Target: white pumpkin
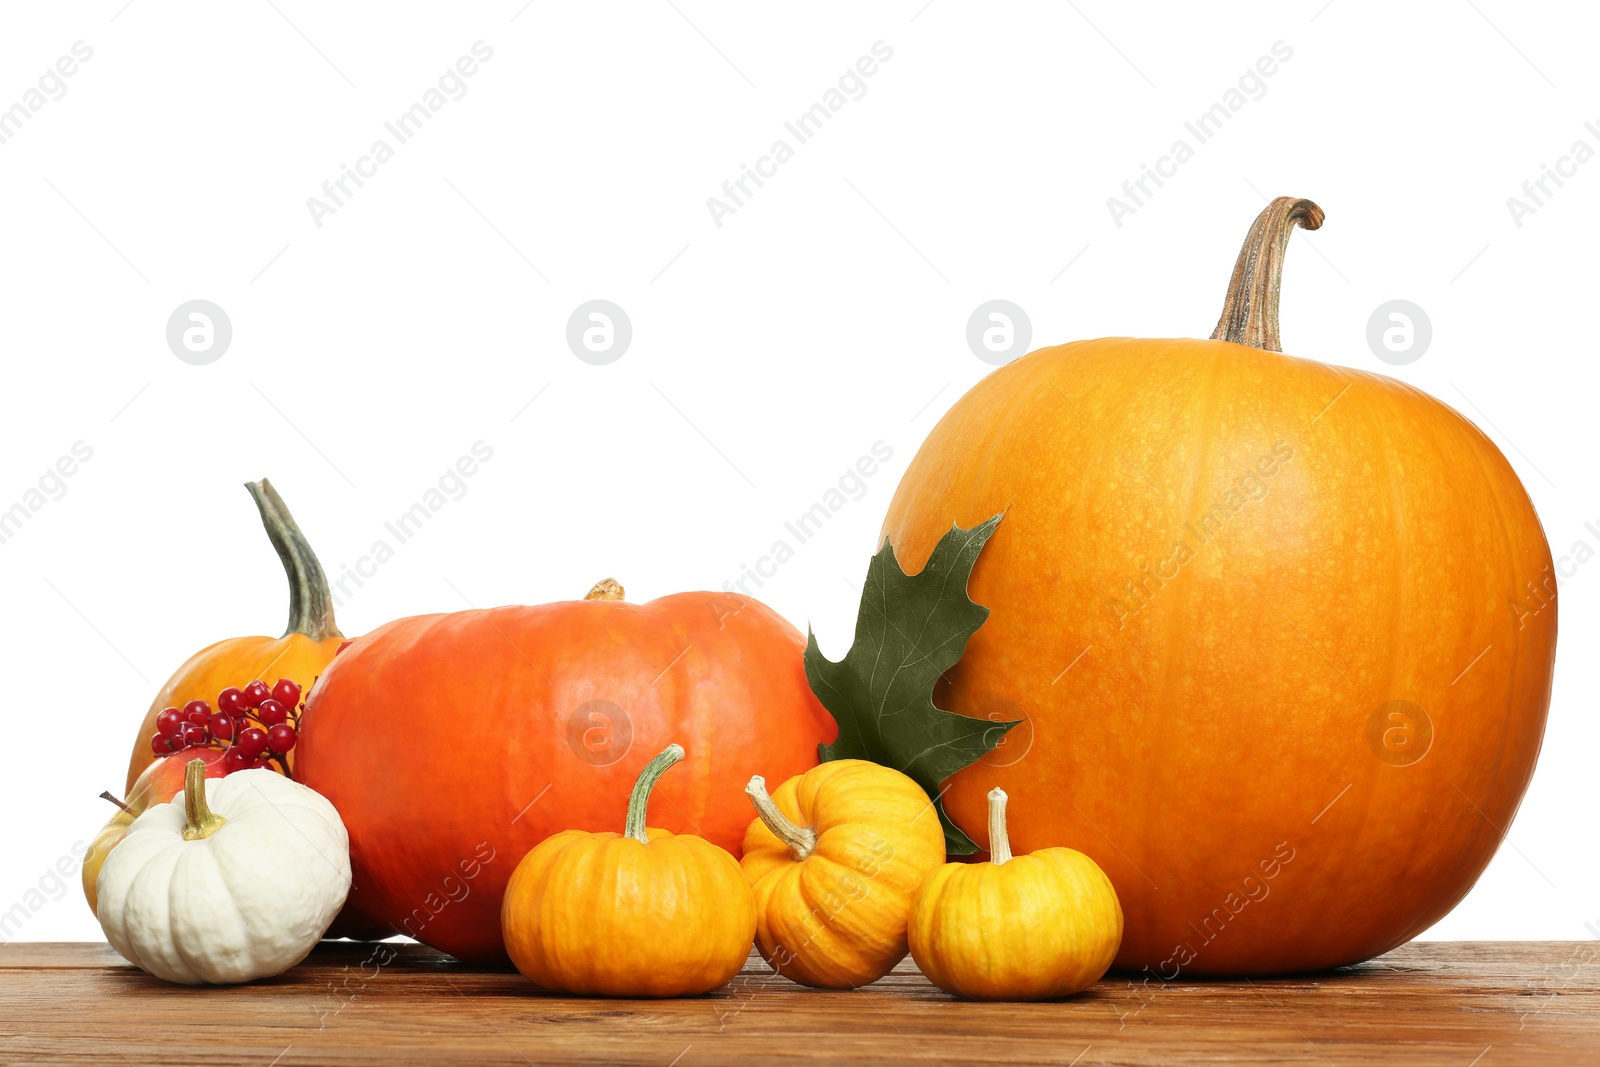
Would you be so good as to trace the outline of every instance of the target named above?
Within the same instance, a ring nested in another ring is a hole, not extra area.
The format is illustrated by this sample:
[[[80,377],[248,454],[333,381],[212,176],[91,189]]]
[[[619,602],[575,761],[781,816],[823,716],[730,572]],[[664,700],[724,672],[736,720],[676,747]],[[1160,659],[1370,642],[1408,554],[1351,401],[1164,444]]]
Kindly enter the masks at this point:
[[[237,983],[279,974],[301,961],[324,934],[343,905],[351,883],[347,831],[331,803],[311,789],[265,768],[241,770],[220,778],[204,779],[204,764],[197,759],[187,767],[185,792],[142,813],[107,858],[98,876],[99,920],[112,947],[130,962],[161,979],[184,984]]]

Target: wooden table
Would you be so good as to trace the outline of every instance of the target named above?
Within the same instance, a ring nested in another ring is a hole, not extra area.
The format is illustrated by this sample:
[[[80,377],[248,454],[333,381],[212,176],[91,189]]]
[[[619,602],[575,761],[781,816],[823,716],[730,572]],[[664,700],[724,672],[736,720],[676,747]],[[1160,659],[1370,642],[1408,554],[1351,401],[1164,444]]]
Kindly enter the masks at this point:
[[[805,989],[777,977],[755,956],[735,982],[712,996],[672,1001],[605,1001],[539,995],[514,972],[471,970],[423,946],[329,943],[280,979],[232,989],[168,986],[128,966],[104,944],[12,944],[0,947],[0,1064],[249,1064],[272,1067],[306,1064],[473,1064],[626,1063],[676,1065],[804,1062],[829,1063],[1252,1064],[1423,1064],[1444,1067],[1600,1063],[1600,943],[1415,943],[1361,966],[1304,977],[1247,981],[1185,981],[1141,990],[1125,979],[1107,979],[1073,1000],[1040,1004],[982,1004],[954,1001],[931,986],[907,959],[890,977],[865,990],[839,994]]]

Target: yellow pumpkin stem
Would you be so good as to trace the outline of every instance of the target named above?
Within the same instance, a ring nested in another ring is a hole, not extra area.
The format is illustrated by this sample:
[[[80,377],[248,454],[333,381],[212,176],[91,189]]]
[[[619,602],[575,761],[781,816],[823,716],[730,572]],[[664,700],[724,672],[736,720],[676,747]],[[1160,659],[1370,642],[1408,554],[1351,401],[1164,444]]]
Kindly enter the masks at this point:
[[[990,842],[990,862],[997,866],[1002,865],[1013,858],[1009,840],[1006,818],[1007,794],[998,787],[993,789],[987,794],[988,806],[988,823]]]
[[[188,763],[185,770],[185,786],[184,790],[186,822],[182,835],[184,840],[189,841],[204,839],[217,831],[227,820],[211,811],[207,803],[205,787],[205,776],[206,764],[204,760],[197,758]]]
[[[1230,282],[1223,311],[1212,338],[1277,352],[1282,351],[1279,333],[1279,301],[1283,260],[1291,232],[1296,224],[1308,230],[1317,230],[1322,224],[1326,214],[1311,200],[1279,196],[1268,204],[1252,225],[1239,254]]]
[[[797,862],[805,860],[816,847],[817,837],[814,829],[797,825],[787,818],[774,802],[766,790],[764,776],[756,775],[751,778],[745,790],[762,821],[775,836],[786,845]]]
[[[589,601],[601,600],[608,601],[622,601],[625,597],[625,591],[622,585],[614,579],[607,577],[596,583],[582,599]]]
[[[281,497],[266,478],[245,484],[258,508],[264,527],[284,567],[290,585],[290,607],[288,625],[284,635],[303,634],[318,642],[342,636],[336,624],[332,596],[323,570],[314,552]]]
[[[625,826],[625,835],[647,844],[646,817],[650,792],[658,779],[672,766],[684,758],[685,752],[681,746],[675,743],[670,745],[647,764],[636,781],[629,800]]]

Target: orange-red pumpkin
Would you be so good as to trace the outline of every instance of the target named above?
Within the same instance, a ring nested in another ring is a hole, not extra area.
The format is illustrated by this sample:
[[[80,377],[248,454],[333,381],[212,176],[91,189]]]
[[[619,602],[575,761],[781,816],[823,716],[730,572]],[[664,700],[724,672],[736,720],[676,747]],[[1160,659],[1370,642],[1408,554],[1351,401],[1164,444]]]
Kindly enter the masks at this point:
[[[197,698],[214,704],[223,688],[241,687],[258,678],[270,686],[279,678],[288,678],[307,690],[346,640],[336,626],[331,594],[321,565],[277,491],[266,479],[246,484],[260,512],[263,525],[286,570],[290,589],[289,623],[285,633],[279,639],[262,636],[231,638],[216,642],[190,657],[170,678],[155,697],[134,741],[125,788],[131,797],[138,778],[155,759],[150,742],[156,731],[156,718],[164,707],[180,707]],[[287,760],[292,768],[295,755],[291,752]]]
[[[306,700],[295,777],[334,802],[350,834],[356,905],[362,912],[461,959],[484,963],[505,959],[500,912],[507,881],[526,852],[558,830],[612,831],[642,769],[654,753],[679,740],[689,755],[655,790],[654,826],[702,837],[737,856],[750,817],[743,786],[757,772],[789,777],[818,764],[818,745],[835,737],[836,725],[807,687],[800,633],[765,605],[737,594],[681,593],[640,605],[625,603],[617,583],[606,581],[580,601],[404,618],[382,626],[340,652]]]
[[[1117,965],[1156,974],[1271,974],[1348,964],[1391,949],[1434,924],[1467,893],[1499,845],[1534,769],[1549,701],[1556,635],[1555,585],[1548,546],[1528,495],[1498,448],[1466,418],[1416,389],[1385,377],[1280,355],[1277,339],[1278,281],[1292,226],[1318,227],[1323,212],[1308,201],[1279,198],[1262,213],[1241,251],[1222,320],[1211,340],[1102,338],[1037,351],[987,376],[946,414],[908,467],[883,528],[909,570],[922,566],[943,531],[1007,513],[973,570],[969,595],[993,612],[948,677],[947,707],[975,717],[1025,720],[993,754],[952,778],[944,801],[957,824],[984,841],[986,791],[1000,784],[1016,801],[1010,836],[1019,852],[1069,844],[1088,854],[1110,875],[1127,917]]]

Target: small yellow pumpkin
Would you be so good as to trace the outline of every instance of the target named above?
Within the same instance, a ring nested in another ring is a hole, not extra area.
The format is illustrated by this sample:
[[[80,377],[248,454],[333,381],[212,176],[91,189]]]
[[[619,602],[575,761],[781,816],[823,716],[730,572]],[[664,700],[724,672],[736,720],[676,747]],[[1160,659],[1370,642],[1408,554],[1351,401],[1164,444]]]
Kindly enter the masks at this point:
[[[763,957],[783,975],[801,984],[843,990],[871,983],[887,974],[907,953],[907,926],[913,896],[922,879],[945,860],[943,829],[925,791],[899,771],[861,760],[840,760],[822,764],[785,782],[769,797],[762,776],[753,777],[746,789],[760,817],[747,829],[741,866],[755,890],[757,913],[756,944]]]
[[[909,951],[926,977],[946,992],[978,1000],[1034,1000],[1066,996],[1082,991],[1106,973],[1121,943],[1124,916],[1112,884],[1095,861],[1073,849],[1055,846],[1013,858],[1006,828],[1006,792],[997,788],[987,793],[991,861],[947,864],[929,876],[916,895],[909,926]]]
[[[543,989],[571,994],[637,997],[671,997],[701,994],[720,987],[738,973],[748,958],[756,924],[753,894],[732,855],[703,838],[645,827],[649,793],[661,774],[684,757],[683,747],[673,743],[642,770],[629,799],[624,834],[567,830],[548,837],[525,856],[511,876],[502,905],[502,931],[507,951],[520,973]]]

